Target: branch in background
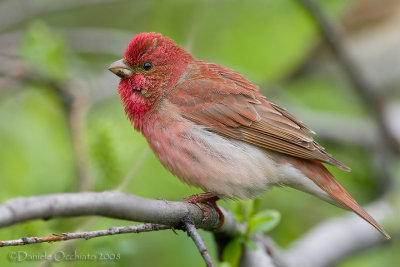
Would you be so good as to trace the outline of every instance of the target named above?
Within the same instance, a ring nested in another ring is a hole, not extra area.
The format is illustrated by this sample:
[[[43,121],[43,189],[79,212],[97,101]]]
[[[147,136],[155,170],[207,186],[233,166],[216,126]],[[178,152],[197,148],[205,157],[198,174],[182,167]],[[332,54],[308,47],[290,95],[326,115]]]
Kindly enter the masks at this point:
[[[49,242],[47,243],[71,240],[76,239],[85,239],[87,240],[93,238],[118,234],[135,233],[147,232],[164,230],[173,228],[171,226],[156,224],[141,224],[143,225],[132,226],[116,227],[112,227],[107,230],[104,230],[85,232],[70,233],[54,234],[53,236],[41,237],[26,237],[16,240],[0,241],[0,247],[9,246],[15,246],[31,244]]]
[[[56,81],[49,80],[34,74],[33,72],[24,77],[26,82],[39,82],[47,85],[55,92],[60,102],[64,104],[65,111],[64,111],[67,118],[69,132],[75,155],[74,157],[77,181],[77,187],[78,191],[92,191],[94,186],[94,182],[89,164],[89,154],[86,133],[86,119],[87,111],[90,109],[91,103],[87,93],[88,89],[85,82],[78,79],[72,79],[66,84]]]
[[[89,164],[89,154],[87,141],[86,134],[86,118],[88,110],[91,104],[90,103],[89,98],[85,92],[85,88],[78,88],[74,87],[74,90],[70,90],[73,96],[73,100],[72,104],[68,107],[67,111],[70,127],[70,134],[75,154],[75,160],[77,172],[78,181],[77,182],[79,191],[92,191],[94,187],[94,181],[91,172]]]
[[[81,1],[77,0],[57,2],[53,1],[39,1],[33,2],[30,0],[15,0],[13,1],[2,1],[0,4],[0,32],[12,27],[17,24],[27,20],[31,18],[37,17],[45,14],[54,12],[58,11],[62,11],[70,9],[84,6],[100,4],[101,3],[114,2],[117,0],[91,0]]]
[[[315,130],[318,135],[318,137],[326,141],[338,143],[342,145],[348,143],[357,145],[368,149],[372,156],[374,166],[373,167],[374,176],[381,184],[380,189],[381,187],[383,193],[388,189],[393,189],[393,187],[389,186],[395,179],[390,172],[390,165],[393,160],[393,156],[388,149],[379,142],[378,142],[380,134],[379,129],[372,119],[368,118],[353,118],[346,116],[329,113],[321,112],[316,113],[312,111],[303,108],[293,107],[296,104],[291,104],[292,108],[298,116],[308,118],[308,123],[311,128]],[[400,126],[396,129],[393,129],[392,133],[398,135],[400,134]],[[394,113],[390,115],[396,118],[396,117],[400,116],[400,113]]]
[[[120,57],[126,46],[133,36],[131,32],[98,28],[85,28],[81,29],[67,28],[60,28],[52,28],[55,32],[62,33],[71,49],[74,53],[99,53],[113,55]],[[15,31],[9,32],[0,35],[0,76],[4,76],[0,81],[2,91],[6,87],[18,88],[22,82],[37,81],[37,76],[30,72],[19,58],[20,54],[19,47],[23,33],[20,29]],[[115,84],[118,84],[118,78],[107,70],[105,65],[103,73],[94,75],[86,72],[85,81],[79,81],[79,83],[84,83],[84,87],[89,90],[87,94],[91,96],[92,103],[100,102],[112,96],[117,96]],[[67,95],[62,97],[62,101],[67,105],[72,103],[71,97]],[[76,83],[75,79],[81,75],[70,75],[71,84]],[[57,93],[65,94],[65,90],[61,90]],[[81,74],[81,70],[77,69],[78,74]],[[20,90],[12,90],[17,93]]]
[[[125,50],[127,45],[132,39],[136,34],[136,33],[128,31],[114,29],[96,28],[89,28],[91,27],[83,28],[67,28],[58,27],[53,29],[62,34],[66,40],[69,46],[75,53],[104,54],[112,55],[122,57],[121,52]]]
[[[275,250],[275,244],[270,244],[266,245],[266,241],[268,238],[261,234],[257,234],[252,238],[257,248],[253,249],[244,246],[243,251],[242,257],[240,263],[240,267],[246,267],[250,266],[255,267],[270,267],[281,266],[274,257],[270,253],[270,251]]]
[[[367,118],[357,118],[321,111],[316,112],[312,110],[298,106],[296,103],[290,103],[291,111],[300,117],[307,118],[307,123],[316,133],[318,138],[328,141],[343,144],[349,143],[364,147],[372,151],[376,151],[378,145],[376,141],[379,135],[378,129],[371,119]]]
[[[150,154],[150,150],[147,146],[141,153],[140,151],[140,155],[133,165],[132,166],[132,167],[124,177],[121,181],[119,185],[115,188],[116,191],[125,192],[129,187],[130,182],[131,184],[132,179],[136,173],[143,164]]]
[[[379,233],[373,230],[371,226],[367,224],[354,214],[350,214],[342,217],[332,219],[322,223],[314,227],[306,234],[292,244],[287,251],[276,252],[275,259],[283,264],[281,265],[290,267],[295,266],[332,266],[349,256],[361,251],[384,244],[388,244],[388,241],[383,238]],[[373,203],[367,206],[366,210],[371,214],[379,221],[386,222],[388,225],[395,224],[395,229],[393,237],[398,236],[400,227],[399,221],[400,207],[400,200],[393,201],[388,198]]]
[[[88,94],[88,83],[77,79],[71,79],[65,84],[61,82],[52,80],[46,77],[39,75],[33,71],[28,69],[19,59],[13,58],[13,56],[3,56],[0,65],[0,73],[3,72],[8,79],[5,80],[6,86],[18,85],[22,82],[33,83],[37,82],[48,86],[53,90],[64,107],[69,127],[68,127],[75,154],[75,163],[78,181],[77,186],[79,191],[92,191],[94,183],[89,164],[89,156],[88,147],[86,139],[86,115],[91,104]]]
[[[389,128],[385,116],[385,105],[384,101],[380,95],[376,93],[377,91],[362,73],[356,63],[352,58],[345,46],[343,41],[334,24],[329,21],[328,17],[314,0],[299,0],[310,13],[317,23],[326,41],[331,48],[348,77],[357,93],[363,100],[366,106],[372,111],[372,115],[376,116],[383,138],[382,142],[386,145],[389,150],[394,150],[398,153],[400,153],[400,142],[394,137]]]

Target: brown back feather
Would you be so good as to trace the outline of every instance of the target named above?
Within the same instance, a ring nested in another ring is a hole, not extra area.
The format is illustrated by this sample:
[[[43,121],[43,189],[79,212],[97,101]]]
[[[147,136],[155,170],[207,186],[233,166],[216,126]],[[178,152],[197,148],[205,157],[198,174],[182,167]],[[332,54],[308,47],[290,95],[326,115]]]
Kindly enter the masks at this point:
[[[174,93],[168,96],[168,100],[178,106],[185,117],[199,124],[207,127],[212,131],[225,136],[243,141],[257,146],[300,158],[324,162],[348,171],[351,169],[330,155],[309,135],[312,130],[285,110],[274,103],[268,101],[258,92],[258,88],[238,73],[218,65],[198,60],[185,74],[186,80],[180,82],[174,89]]]

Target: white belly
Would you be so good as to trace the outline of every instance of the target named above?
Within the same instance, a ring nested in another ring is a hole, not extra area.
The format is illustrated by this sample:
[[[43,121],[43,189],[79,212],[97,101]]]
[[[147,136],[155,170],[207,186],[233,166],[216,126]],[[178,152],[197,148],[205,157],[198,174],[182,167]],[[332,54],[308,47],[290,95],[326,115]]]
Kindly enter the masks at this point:
[[[187,183],[201,188],[205,191],[214,192],[222,197],[237,198],[254,198],[274,185],[279,183],[277,172],[279,168],[273,159],[268,156],[265,151],[249,144],[240,141],[227,138],[206,130],[202,127],[186,121],[182,127],[166,125],[157,129],[162,132],[155,134],[158,138],[147,138],[150,145],[165,167],[182,180]],[[176,128],[185,129],[184,131],[177,131]]]

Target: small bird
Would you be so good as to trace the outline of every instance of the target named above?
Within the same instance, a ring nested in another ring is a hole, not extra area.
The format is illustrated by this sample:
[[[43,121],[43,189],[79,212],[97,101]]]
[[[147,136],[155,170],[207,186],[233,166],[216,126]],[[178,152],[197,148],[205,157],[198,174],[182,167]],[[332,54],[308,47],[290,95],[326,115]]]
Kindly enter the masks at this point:
[[[169,39],[155,33],[140,33],[134,37],[127,47],[122,59],[111,64],[108,69],[121,78],[118,91],[128,117],[136,129],[144,135],[154,153],[165,167],[182,181],[200,188],[208,193],[195,195],[186,199],[193,203],[212,203],[215,207],[215,201],[221,198],[243,199],[254,198],[274,186],[288,186],[308,193],[339,207],[353,211],[373,226],[387,238],[391,238],[376,221],[363,209],[357,203],[325,167],[322,163],[327,163],[347,171],[351,169],[325,151],[310,135],[313,131],[283,108],[264,97],[258,92],[259,88],[239,73],[220,65],[195,59],[192,55]]]

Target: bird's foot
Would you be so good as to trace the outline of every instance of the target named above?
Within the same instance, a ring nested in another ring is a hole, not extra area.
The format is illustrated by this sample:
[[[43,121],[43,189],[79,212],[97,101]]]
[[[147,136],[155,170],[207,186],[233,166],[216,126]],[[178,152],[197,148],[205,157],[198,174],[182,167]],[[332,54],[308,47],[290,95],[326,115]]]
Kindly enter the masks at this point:
[[[204,219],[202,220],[206,220],[209,216],[211,212],[209,207],[204,203],[206,203],[210,204],[215,209],[219,216],[219,223],[217,227],[218,228],[222,226],[224,222],[224,216],[221,210],[217,205],[216,202],[220,199],[216,194],[211,192],[206,192],[208,193],[204,193],[193,195],[189,197],[182,199],[182,203],[183,202],[194,204],[200,208],[203,212]]]

